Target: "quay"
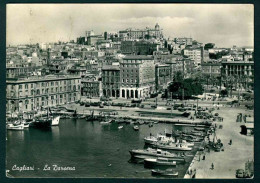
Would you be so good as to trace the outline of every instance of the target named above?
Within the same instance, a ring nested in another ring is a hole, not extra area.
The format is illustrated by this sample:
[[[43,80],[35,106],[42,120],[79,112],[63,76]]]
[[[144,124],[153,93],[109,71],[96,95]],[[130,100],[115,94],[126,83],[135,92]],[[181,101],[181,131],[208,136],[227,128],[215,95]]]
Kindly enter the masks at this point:
[[[223,125],[223,129],[217,129],[216,134],[217,132],[217,137],[221,140],[224,145],[224,151],[216,152],[212,151],[208,152],[205,151],[205,160],[202,160],[202,156],[201,158],[198,151],[190,165],[189,169],[193,171],[196,170],[195,178],[207,178],[211,179],[220,178],[235,178],[236,170],[239,169],[244,169],[245,163],[249,160],[253,159],[253,154],[254,149],[253,148],[254,140],[253,136],[246,136],[240,134],[240,127],[241,123],[236,123],[236,115],[241,112],[245,112],[245,110],[238,108],[233,108],[231,113],[227,108],[223,108],[219,110],[220,114],[224,117],[224,122],[214,122],[213,125],[217,124],[217,125]],[[187,172],[184,178],[192,178]],[[246,111],[248,114],[253,114],[253,111]],[[232,145],[228,144],[231,138],[232,140]],[[211,168],[212,162],[214,166],[214,169]]]

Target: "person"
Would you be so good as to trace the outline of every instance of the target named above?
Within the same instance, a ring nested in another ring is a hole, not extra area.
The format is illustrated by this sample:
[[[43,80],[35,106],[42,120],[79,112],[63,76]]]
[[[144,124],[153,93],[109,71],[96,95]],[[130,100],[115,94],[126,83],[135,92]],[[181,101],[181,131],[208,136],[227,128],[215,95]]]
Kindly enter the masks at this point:
[[[203,160],[205,160],[205,155],[204,153],[202,161]]]
[[[213,171],[214,167],[214,164],[212,163],[211,168]]]
[[[230,145],[232,145],[232,139],[230,139]]]

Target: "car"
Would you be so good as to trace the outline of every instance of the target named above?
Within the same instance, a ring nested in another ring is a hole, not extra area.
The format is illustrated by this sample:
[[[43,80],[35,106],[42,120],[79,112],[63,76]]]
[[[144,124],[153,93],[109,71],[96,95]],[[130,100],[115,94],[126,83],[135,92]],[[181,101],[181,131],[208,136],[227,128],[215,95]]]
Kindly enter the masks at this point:
[[[236,172],[236,178],[244,178],[244,173],[245,173],[243,169],[237,169]]]
[[[90,103],[85,103],[85,107],[90,107]]]

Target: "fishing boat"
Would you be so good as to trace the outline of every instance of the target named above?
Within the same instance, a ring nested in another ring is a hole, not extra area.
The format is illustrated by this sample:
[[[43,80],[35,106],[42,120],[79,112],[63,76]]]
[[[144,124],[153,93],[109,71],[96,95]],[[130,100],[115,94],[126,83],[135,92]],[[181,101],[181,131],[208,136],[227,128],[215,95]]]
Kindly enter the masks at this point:
[[[138,131],[139,130],[139,126],[136,125],[133,127],[135,131]]]
[[[144,159],[144,167],[146,168],[150,168],[160,166],[176,166],[176,161],[168,160],[170,159],[164,158],[159,157],[157,158]]]
[[[172,169],[168,169],[164,170],[156,169],[157,170],[152,170],[151,173],[152,175],[157,176],[161,176],[174,177],[178,177],[178,172],[177,172]]]
[[[184,151],[188,151],[192,150],[192,147],[187,146],[185,143],[174,143],[170,142],[166,143],[160,142],[158,143],[154,146],[161,149],[176,150]]]
[[[119,126],[118,129],[122,129],[123,127],[124,126]]]
[[[14,125],[16,124],[7,124],[6,129],[9,130],[24,130],[24,125],[22,124]]]
[[[30,122],[30,126],[32,126],[38,128],[44,128],[53,126],[57,126],[59,125],[60,117],[61,116],[57,116],[55,117],[51,115],[49,115],[49,111],[52,114],[50,110],[50,108],[48,108],[47,112],[47,116],[36,117],[34,121],[31,124]]]

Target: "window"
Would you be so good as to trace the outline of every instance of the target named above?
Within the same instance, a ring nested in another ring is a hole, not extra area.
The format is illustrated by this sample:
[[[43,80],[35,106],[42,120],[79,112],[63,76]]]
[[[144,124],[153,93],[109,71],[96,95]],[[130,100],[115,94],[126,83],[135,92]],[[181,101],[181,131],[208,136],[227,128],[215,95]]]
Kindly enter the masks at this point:
[[[23,88],[22,85],[19,85],[19,89],[22,89]]]

